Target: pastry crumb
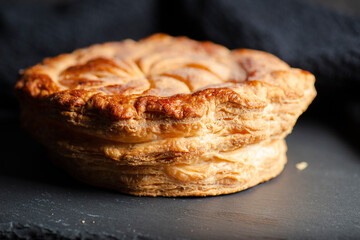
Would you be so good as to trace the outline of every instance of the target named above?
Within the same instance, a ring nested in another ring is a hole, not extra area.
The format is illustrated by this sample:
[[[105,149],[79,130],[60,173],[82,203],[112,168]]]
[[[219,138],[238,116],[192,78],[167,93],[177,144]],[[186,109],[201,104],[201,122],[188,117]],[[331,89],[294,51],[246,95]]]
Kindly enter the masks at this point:
[[[308,167],[308,163],[306,162],[301,162],[296,164],[296,168],[301,171],[307,168]]]

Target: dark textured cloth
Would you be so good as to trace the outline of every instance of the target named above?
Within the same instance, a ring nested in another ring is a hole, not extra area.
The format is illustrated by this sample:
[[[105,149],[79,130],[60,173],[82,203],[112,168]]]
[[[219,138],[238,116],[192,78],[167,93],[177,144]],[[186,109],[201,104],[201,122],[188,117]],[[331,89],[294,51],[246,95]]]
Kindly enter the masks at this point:
[[[138,39],[156,32],[163,32],[175,35],[184,35],[200,40],[210,40],[224,45],[230,48],[252,48],[268,51],[278,56],[293,66],[305,69],[315,74],[317,81],[318,96],[305,117],[321,117],[327,121],[357,122],[360,118],[360,98],[358,91],[360,84],[360,18],[348,16],[299,1],[279,0],[197,0],[177,1],[145,0],[127,1],[123,0],[103,1],[86,0],[78,1],[69,1],[39,2],[31,3],[24,1],[14,3],[10,1],[0,2],[0,66],[1,92],[0,107],[4,116],[17,116],[16,101],[12,93],[19,69],[27,67],[41,61],[44,57],[56,55],[63,52],[69,52],[77,48],[100,42],[119,40],[126,38]]]

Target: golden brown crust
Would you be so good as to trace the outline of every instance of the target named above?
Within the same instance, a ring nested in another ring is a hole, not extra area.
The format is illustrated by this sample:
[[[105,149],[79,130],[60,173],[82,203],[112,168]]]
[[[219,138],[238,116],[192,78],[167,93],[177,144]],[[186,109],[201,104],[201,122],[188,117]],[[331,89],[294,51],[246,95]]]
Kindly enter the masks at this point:
[[[163,34],[156,34],[137,42],[130,40],[100,44],[48,59],[24,71],[15,89],[22,106],[22,117],[24,125],[42,142],[58,156],[69,159],[108,159],[118,166],[160,166],[164,164],[188,164],[192,161],[202,158],[208,152],[226,152],[275,139],[282,139],[290,132],[300,114],[304,112],[315,96],[314,75],[302,70],[291,68],[284,62],[269,53],[249,49],[229,50],[222,46],[208,42],[199,42],[183,37],[173,37]],[[164,191],[150,194],[166,195]]]

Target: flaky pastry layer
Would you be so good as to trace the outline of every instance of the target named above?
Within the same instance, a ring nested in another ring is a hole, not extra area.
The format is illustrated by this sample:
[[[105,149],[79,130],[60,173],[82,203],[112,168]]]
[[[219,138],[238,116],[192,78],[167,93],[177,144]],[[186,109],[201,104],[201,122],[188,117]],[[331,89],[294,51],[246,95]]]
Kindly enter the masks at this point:
[[[73,176],[81,181],[97,186],[112,189],[131,194],[141,196],[206,196],[232,193],[249,188],[277,176],[283,169],[286,162],[286,142],[281,138],[280,140],[270,140],[260,143],[247,146],[234,151],[224,152],[216,152],[206,153],[194,160],[191,160],[185,163],[133,166],[118,164],[105,158],[88,158],[64,156],[55,153],[53,159],[55,164],[65,169]]]

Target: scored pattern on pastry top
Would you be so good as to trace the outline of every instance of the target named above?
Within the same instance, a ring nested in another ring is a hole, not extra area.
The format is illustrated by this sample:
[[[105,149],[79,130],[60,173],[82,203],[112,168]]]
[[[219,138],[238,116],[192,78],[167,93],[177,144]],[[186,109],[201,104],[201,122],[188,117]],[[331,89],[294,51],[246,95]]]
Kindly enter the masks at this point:
[[[246,50],[243,50],[243,58],[235,57],[231,51],[219,45],[207,42],[199,42],[182,37],[177,38],[158,34],[138,42],[130,41],[114,44],[114,51],[110,54],[100,52],[84,54],[77,63],[66,68],[58,73],[57,81],[61,89],[95,89],[106,94],[125,95],[138,94],[160,96],[169,96],[182,93],[188,94],[209,87],[214,88],[223,87],[226,82],[234,83],[246,81],[248,75],[260,70],[259,68],[253,69],[253,58],[247,58]],[[273,56],[264,66],[263,71],[267,71],[273,60],[273,67],[279,70],[290,68],[284,63]]]
[[[111,59],[110,58],[98,57],[90,60],[85,63],[69,67],[59,74],[59,82],[62,86],[73,89],[83,89],[96,88],[100,91],[106,94],[120,94],[125,95],[136,94],[140,94],[160,96],[169,96],[181,93],[190,93],[210,85],[222,84],[225,81],[230,79],[237,82],[246,80],[246,74],[242,68],[237,64],[231,61],[229,51],[213,44],[220,50],[219,53],[209,53],[198,43],[198,48],[194,48],[194,42],[190,40],[176,39],[164,36],[162,37],[158,36],[157,44],[150,47],[147,46],[149,39],[135,44],[136,48],[126,54],[118,55],[116,51]]]

